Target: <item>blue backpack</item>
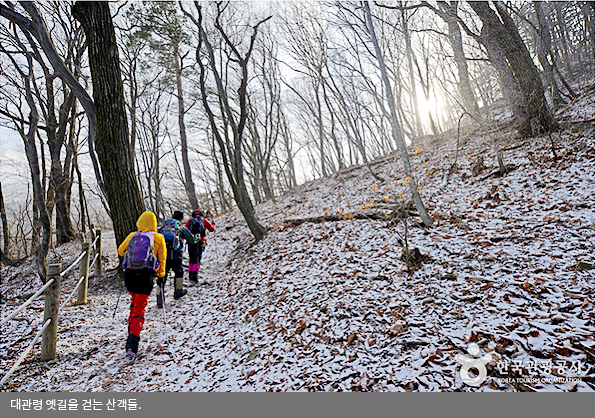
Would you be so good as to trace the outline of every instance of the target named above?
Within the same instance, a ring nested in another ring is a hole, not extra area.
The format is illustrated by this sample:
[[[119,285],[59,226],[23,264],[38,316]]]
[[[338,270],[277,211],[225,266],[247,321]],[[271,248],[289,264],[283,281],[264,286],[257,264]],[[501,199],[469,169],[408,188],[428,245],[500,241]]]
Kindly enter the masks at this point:
[[[180,236],[180,225],[178,221],[174,219],[168,219],[164,221],[164,222],[162,227],[157,231],[165,237],[166,244],[168,251],[179,251],[183,249],[183,244],[182,240]]]
[[[145,268],[156,269],[159,267],[159,262],[157,258],[154,254],[154,232],[146,232],[138,231],[130,238],[125,256],[121,266],[124,269],[140,270]]]

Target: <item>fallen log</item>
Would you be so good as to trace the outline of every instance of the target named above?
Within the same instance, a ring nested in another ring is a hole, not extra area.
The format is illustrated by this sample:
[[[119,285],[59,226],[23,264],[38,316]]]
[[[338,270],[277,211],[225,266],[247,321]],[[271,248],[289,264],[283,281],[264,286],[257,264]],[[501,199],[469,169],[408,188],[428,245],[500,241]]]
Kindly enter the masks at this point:
[[[339,214],[331,214],[313,217],[299,218],[288,218],[283,221],[283,223],[296,226],[305,223],[316,223],[340,221],[356,219],[357,220],[380,220],[385,221],[394,219],[396,215],[394,211],[387,212],[379,211],[370,211],[366,212],[358,212]]]
[[[0,248],[0,262],[5,265],[13,267],[17,266],[25,260],[23,259],[15,260],[11,259],[4,254]]]

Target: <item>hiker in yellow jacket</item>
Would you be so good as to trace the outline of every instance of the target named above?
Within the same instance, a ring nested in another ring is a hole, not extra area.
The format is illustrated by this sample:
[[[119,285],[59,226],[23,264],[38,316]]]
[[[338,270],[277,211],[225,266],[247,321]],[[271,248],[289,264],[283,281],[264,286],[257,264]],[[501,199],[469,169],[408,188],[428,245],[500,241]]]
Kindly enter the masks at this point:
[[[162,234],[157,233],[157,220],[155,214],[147,211],[142,213],[136,223],[137,231],[130,233],[118,248],[118,254],[124,257],[123,264],[125,285],[131,296],[130,314],[128,320],[128,336],[126,344],[126,357],[133,359],[138,350],[140,335],[144,322],[145,311],[149,297],[153,288],[155,276],[162,279],[165,274],[167,252],[165,240]]]

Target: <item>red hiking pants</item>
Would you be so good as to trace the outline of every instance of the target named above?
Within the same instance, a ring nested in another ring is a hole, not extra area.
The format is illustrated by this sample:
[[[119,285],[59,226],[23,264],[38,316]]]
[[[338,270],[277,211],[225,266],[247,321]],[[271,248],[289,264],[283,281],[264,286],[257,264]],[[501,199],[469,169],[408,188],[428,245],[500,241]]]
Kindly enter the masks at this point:
[[[144,319],[145,311],[148,301],[149,295],[133,293],[134,292],[129,292],[131,296],[130,314],[128,319],[129,325],[129,333],[140,337],[140,333],[142,329],[144,323]]]

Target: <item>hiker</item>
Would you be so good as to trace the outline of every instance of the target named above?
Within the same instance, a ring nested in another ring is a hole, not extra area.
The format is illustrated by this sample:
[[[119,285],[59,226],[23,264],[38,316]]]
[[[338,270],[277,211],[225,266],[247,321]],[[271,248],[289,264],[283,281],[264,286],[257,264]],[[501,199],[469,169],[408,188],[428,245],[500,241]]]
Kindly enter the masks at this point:
[[[173,213],[172,218],[165,220],[162,227],[157,231],[164,236],[167,250],[167,255],[164,278],[157,278],[158,291],[157,289],[157,307],[160,308],[163,306],[163,298],[165,294],[165,285],[171,269],[174,273],[174,299],[178,299],[187,294],[187,290],[183,288],[183,269],[182,264],[184,245],[183,236],[181,232],[181,228],[183,219],[183,212],[178,210]]]
[[[130,314],[128,320],[128,335],[125,348],[127,358],[131,359],[135,357],[140,339],[140,335],[144,322],[145,311],[149,297],[154,285],[154,277],[163,278],[165,274],[166,259],[167,255],[166,245],[163,235],[157,232],[157,220],[154,213],[146,211],[141,214],[136,223],[137,231],[130,233],[118,248],[118,254],[124,257],[122,264],[125,285],[131,296]]]
[[[215,231],[215,224],[204,218],[201,210],[197,209],[193,211],[192,218],[188,220],[185,226],[190,233],[196,238],[192,241],[188,239],[189,265],[188,269],[189,273],[189,279],[191,283],[198,284],[198,273],[200,269],[200,265],[204,248],[206,244],[206,230],[213,232]]]

